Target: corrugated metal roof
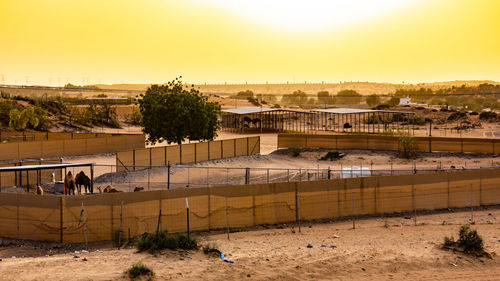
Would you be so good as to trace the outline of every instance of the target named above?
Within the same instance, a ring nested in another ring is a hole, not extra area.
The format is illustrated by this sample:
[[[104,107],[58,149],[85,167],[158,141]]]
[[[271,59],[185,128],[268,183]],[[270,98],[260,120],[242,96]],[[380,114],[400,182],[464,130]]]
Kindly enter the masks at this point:
[[[333,108],[329,109],[324,109],[314,110],[314,112],[321,112],[339,114],[350,114],[379,112],[382,113],[396,113],[415,114],[412,112],[399,111],[379,110],[364,109],[348,108]]]
[[[73,164],[52,164],[34,165],[16,166],[4,167],[0,167],[0,172],[18,171],[33,170],[37,170],[56,169],[60,168],[77,167],[92,166],[95,164],[91,163],[77,163]]]
[[[267,112],[280,110],[281,109],[258,107],[238,107],[240,108],[235,108],[223,110],[221,111],[223,112],[235,114],[250,114],[263,112]]]

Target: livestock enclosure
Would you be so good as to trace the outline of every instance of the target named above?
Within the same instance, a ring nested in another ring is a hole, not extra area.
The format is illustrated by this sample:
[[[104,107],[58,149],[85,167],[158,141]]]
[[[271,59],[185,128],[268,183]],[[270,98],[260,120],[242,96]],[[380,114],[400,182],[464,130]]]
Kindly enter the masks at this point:
[[[239,228],[258,225],[294,222],[310,220],[362,215],[386,214],[410,211],[482,206],[500,204],[500,168],[445,172],[422,175],[381,176],[302,182],[290,182],[282,183],[165,190],[145,192],[103,194],[71,197],[49,195],[41,196],[17,193],[0,193],[0,236],[21,239],[43,240],[70,243],[84,242],[85,233],[90,241],[112,240],[115,234],[121,230],[124,238],[138,236],[146,232],[154,232],[158,227],[167,228],[170,233],[185,232],[188,228],[193,231],[203,231],[230,228]],[[189,210],[185,207],[189,202]]]
[[[239,138],[196,143],[176,145],[156,147],[141,149],[136,149],[125,151],[116,152],[116,171],[127,171],[130,169],[136,170],[149,168],[153,166],[162,166],[192,163],[203,161],[221,159],[242,156],[255,155],[260,153],[260,137],[248,137],[244,138]]]
[[[356,149],[379,150],[400,150],[399,145],[399,137],[395,136],[357,135],[318,135],[296,134],[278,134],[278,148],[314,148],[337,149]],[[418,151],[429,152],[445,152],[468,153],[498,154],[500,151],[500,139],[460,138],[430,137],[414,137],[418,146]]]

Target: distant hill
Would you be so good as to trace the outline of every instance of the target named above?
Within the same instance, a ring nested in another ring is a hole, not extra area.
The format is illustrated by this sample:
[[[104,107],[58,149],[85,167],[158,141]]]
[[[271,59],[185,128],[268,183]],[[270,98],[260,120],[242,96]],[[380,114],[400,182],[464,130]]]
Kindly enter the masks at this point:
[[[290,93],[299,90],[303,91],[310,95],[314,95],[319,91],[327,91],[331,93],[336,93],[345,89],[355,90],[364,95],[375,94],[386,94],[394,92],[399,89],[411,89],[428,88],[435,90],[449,88],[453,86],[459,87],[463,85],[470,86],[476,86],[480,84],[487,83],[496,85],[500,85],[500,82],[485,80],[462,80],[457,81],[450,81],[414,84],[395,84],[387,83],[365,82],[324,83],[278,84],[208,84],[196,85],[201,92],[217,94],[223,96],[232,95],[240,91],[250,90],[257,94],[273,94],[280,95]],[[151,84],[115,84],[109,85],[97,84],[96,86],[101,89],[124,90],[146,90]]]

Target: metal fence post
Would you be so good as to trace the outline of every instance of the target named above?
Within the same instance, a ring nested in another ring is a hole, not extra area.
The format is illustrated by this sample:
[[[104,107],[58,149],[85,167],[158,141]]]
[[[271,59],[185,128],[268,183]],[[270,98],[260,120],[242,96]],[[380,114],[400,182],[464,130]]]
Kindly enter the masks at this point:
[[[190,234],[189,217],[189,208],[188,197],[185,197],[186,207],[186,215],[187,223],[186,221],[187,225],[187,233],[188,239]]]
[[[246,185],[250,184],[250,168],[246,167],[248,168],[245,168],[245,183]]]
[[[355,207],[354,192],[352,192],[352,215],[353,229],[355,229]]]
[[[414,187],[412,190],[413,200],[411,201],[413,201],[414,217],[414,224],[416,227],[417,223],[417,219],[416,202],[416,190]]]
[[[226,222],[227,232],[227,236],[228,240],[230,240],[229,235],[229,219],[228,204],[228,197],[226,197]]]
[[[471,217],[471,223],[474,223],[473,208],[473,187],[471,183],[470,185],[470,201]]]
[[[167,188],[169,191],[170,187],[170,168],[171,170],[170,162],[168,162],[167,169]]]

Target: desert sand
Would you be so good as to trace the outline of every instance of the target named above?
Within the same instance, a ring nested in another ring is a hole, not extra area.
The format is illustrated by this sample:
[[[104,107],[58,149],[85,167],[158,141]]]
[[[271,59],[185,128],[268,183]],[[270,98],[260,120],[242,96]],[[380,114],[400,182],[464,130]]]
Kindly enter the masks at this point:
[[[57,249],[54,244],[14,246],[0,247],[0,280],[127,280],[124,271],[135,263],[141,262],[154,270],[156,280],[498,280],[500,268],[496,254],[500,249],[499,208],[492,208],[474,212],[475,228],[484,237],[486,249],[494,258],[477,257],[441,249],[443,236],[457,236],[459,226],[470,219],[470,213],[466,210],[425,215],[418,214],[416,227],[413,220],[402,216],[356,219],[354,230],[352,221],[348,220],[322,223],[302,222],[300,232],[297,224],[261,227],[230,233],[230,241],[224,231],[197,234],[201,244],[214,243],[233,263],[223,262],[220,258],[207,256],[200,251],[165,251],[154,256],[147,253],[137,253],[135,249],[126,247],[120,250],[110,248],[109,244],[98,243],[89,245],[89,253],[81,253],[83,245],[73,245],[71,249]]]

